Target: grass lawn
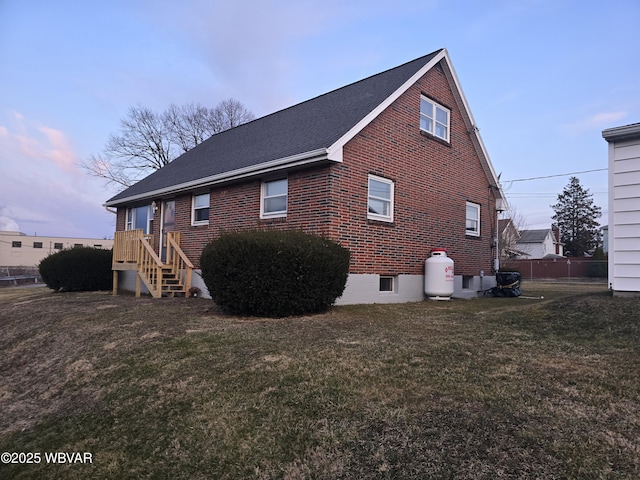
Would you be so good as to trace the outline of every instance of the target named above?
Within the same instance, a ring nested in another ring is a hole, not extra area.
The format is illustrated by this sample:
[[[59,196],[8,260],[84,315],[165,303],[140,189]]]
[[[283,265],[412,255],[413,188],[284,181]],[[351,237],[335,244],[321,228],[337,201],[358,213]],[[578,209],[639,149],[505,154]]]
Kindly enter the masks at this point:
[[[0,464],[0,479],[90,478],[95,479],[276,479],[640,479],[640,299],[609,297],[605,285],[523,283],[523,298],[489,298],[406,304],[337,307],[322,315],[280,319],[224,317],[208,299],[138,299],[101,292],[56,294],[44,288],[11,288],[0,290],[0,452],[41,453],[40,464]],[[91,452],[92,464],[53,464],[45,462],[45,452]]]

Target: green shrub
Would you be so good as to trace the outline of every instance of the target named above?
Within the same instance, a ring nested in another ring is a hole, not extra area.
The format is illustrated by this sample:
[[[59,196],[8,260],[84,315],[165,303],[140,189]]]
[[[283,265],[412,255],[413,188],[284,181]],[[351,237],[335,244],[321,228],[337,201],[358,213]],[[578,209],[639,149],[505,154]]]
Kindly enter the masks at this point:
[[[83,291],[106,290],[112,288],[112,250],[108,250],[89,247],[77,247],[70,249],[62,250],[43,259],[39,265],[39,270],[43,280],[48,287],[56,291]]]
[[[203,279],[214,301],[225,311],[233,314],[278,317],[320,312],[326,310],[344,290],[348,273],[350,257],[349,250],[326,238],[294,231],[259,230],[225,234],[209,243],[203,250],[200,261]]]

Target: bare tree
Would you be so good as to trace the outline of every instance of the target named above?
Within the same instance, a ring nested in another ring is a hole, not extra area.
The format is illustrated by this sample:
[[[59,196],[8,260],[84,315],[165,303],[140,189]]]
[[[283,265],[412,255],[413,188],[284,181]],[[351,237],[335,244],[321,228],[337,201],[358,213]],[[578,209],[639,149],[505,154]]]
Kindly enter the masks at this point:
[[[155,170],[162,168],[178,156],[196,146],[215,134],[249,121],[255,117],[241,103],[233,99],[221,101],[214,109],[209,109],[198,104],[190,104],[183,106],[171,105],[163,114],[158,114],[146,107],[138,106],[130,108],[125,118],[121,119],[120,131],[116,134],[111,134],[102,154],[94,155],[81,165],[90,175],[102,178],[109,184],[128,187]]]
[[[210,124],[213,132],[216,133],[232,128],[244,123],[251,121],[256,117],[239,102],[233,99],[228,99],[222,101],[214,108],[210,117]]]
[[[211,122],[210,120],[213,110],[202,106],[198,104],[189,104],[182,106],[177,106],[173,104],[163,113],[163,118],[166,127],[173,142],[181,148],[182,152],[186,152],[195,146],[208,138],[216,132],[210,127]]]
[[[502,215],[503,218],[499,220],[499,229],[498,236],[500,265],[507,267],[510,260],[518,257],[520,253],[517,248],[517,244],[520,237],[520,233],[524,228],[524,219],[511,203],[508,208]]]

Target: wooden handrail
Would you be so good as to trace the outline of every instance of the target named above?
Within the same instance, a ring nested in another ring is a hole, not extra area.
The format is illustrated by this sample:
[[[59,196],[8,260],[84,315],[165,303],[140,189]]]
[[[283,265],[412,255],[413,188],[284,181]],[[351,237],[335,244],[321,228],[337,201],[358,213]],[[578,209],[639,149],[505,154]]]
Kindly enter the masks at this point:
[[[138,239],[139,250],[138,248],[138,270],[150,291],[154,297],[158,298],[162,296],[162,269],[164,265],[144,236],[140,236]],[[155,287],[155,292],[153,291]]]
[[[194,267],[190,260],[186,256],[180,247],[180,232],[167,232],[167,262],[171,264],[174,272],[182,277],[183,283],[187,292],[191,289],[191,283],[192,271]]]
[[[134,264],[138,272],[136,279],[136,296],[140,295],[140,279],[144,282],[152,296],[158,298],[162,296],[163,290],[163,274],[167,275],[167,270],[179,277],[186,293],[191,288],[192,272],[194,267],[180,247],[180,232],[167,232],[166,263],[162,261],[154,249],[154,237],[143,233],[141,229],[135,230],[119,231],[115,232],[114,239],[113,259],[114,267],[114,292],[117,292],[117,272],[118,268],[115,264],[123,263]]]
[[[137,243],[141,237],[146,240],[153,250],[154,242],[154,236],[150,234],[144,234],[140,228],[135,230],[116,231],[114,235],[113,260],[114,263],[134,263],[138,261],[138,247]]]

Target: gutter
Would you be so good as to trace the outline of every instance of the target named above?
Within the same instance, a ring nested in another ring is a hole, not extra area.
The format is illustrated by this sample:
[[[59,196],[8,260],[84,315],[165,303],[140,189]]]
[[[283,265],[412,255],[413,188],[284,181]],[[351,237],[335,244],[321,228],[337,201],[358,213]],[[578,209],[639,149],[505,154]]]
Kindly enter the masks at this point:
[[[198,179],[180,184],[154,190],[112,201],[108,201],[103,205],[105,208],[117,206],[122,204],[144,199],[184,192],[197,187],[202,187],[214,185],[266,174],[298,166],[314,163],[325,160],[336,162],[342,162],[341,155],[337,155],[332,151],[330,155],[328,148],[323,148],[311,151],[231,171]]]
[[[606,129],[602,131],[602,135],[604,139],[608,142],[613,142],[618,141],[629,140],[635,138],[640,137],[640,123],[633,124],[617,127]]]

